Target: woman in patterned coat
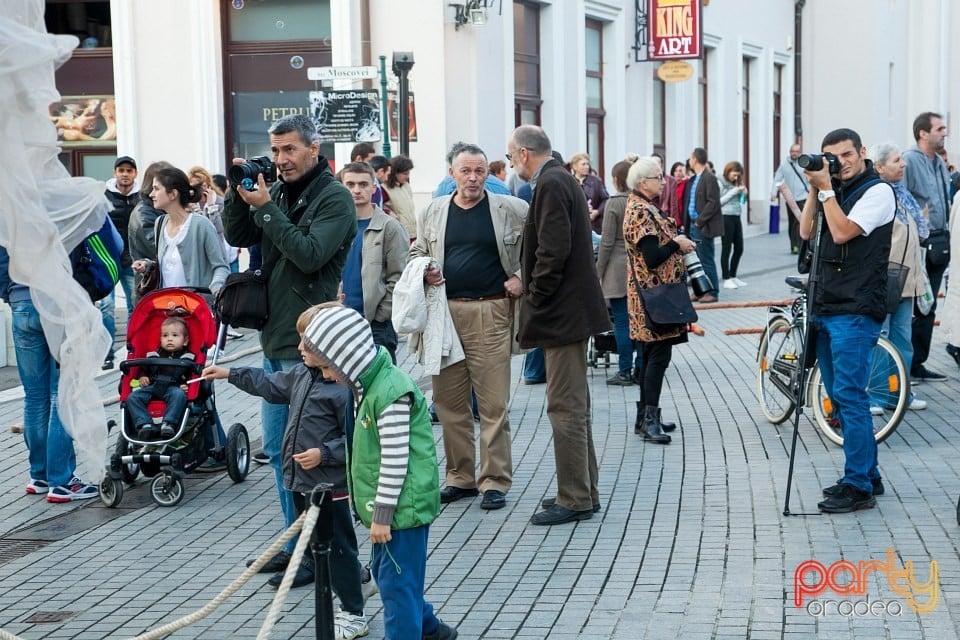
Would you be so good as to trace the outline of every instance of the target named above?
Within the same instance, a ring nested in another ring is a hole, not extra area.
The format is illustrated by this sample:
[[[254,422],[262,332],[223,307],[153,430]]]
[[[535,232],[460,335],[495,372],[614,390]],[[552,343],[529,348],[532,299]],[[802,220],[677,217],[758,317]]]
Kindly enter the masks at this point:
[[[643,361],[637,376],[641,392],[635,431],[648,441],[659,444],[668,444],[672,438],[664,432],[675,430],[675,423],[662,423],[659,402],[665,373],[672,356],[672,345],[688,341],[686,326],[657,334],[647,326],[645,310],[638,291],[663,284],[683,281],[685,269],[681,255],[695,250],[695,243],[682,235],[678,235],[675,221],[666,213],[661,211],[652,203],[659,195],[663,176],[659,163],[653,157],[641,157],[633,164],[627,176],[627,187],[632,190],[626,205],[623,228],[627,251],[627,288],[631,338],[642,343]]]

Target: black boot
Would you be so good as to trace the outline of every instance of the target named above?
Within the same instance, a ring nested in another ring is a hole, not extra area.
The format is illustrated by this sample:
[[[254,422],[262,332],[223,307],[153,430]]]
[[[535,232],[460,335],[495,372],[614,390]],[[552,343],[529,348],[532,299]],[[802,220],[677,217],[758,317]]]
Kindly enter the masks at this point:
[[[643,408],[640,401],[636,401],[637,409],[637,416],[635,422],[634,432],[638,435],[643,435]]]
[[[676,424],[672,422],[664,422],[662,419],[661,409],[657,407],[657,418],[663,431],[666,432],[673,432],[676,428]]]
[[[642,427],[642,436],[645,441],[649,441],[658,444],[669,444],[672,437],[664,433],[659,418],[659,414],[658,407],[650,406],[646,406],[644,410],[644,419]]]

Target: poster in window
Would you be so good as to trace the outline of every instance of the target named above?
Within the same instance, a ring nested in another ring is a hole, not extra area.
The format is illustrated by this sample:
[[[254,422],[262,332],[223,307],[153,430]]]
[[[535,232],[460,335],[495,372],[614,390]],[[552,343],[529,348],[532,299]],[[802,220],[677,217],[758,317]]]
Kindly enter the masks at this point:
[[[700,0],[648,0],[648,24],[649,34],[647,60],[672,60],[701,58],[702,52],[702,33],[701,4]]]
[[[315,122],[321,143],[350,142],[369,142],[381,140],[379,98],[378,90],[335,90],[311,91],[309,95],[311,119]]]
[[[59,102],[52,103],[49,107],[49,116],[57,131],[58,142],[64,147],[93,146],[115,146],[117,131],[115,98],[111,95],[100,95],[98,96],[63,96]]]
[[[398,92],[393,90],[387,90],[387,105],[389,116],[390,136],[393,141],[398,141],[399,121],[399,113],[397,108],[398,98]],[[411,142],[417,142],[417,128],[415,108],[414,93],[409,91],[408,96],[408,130],[409,134],[408,139]]]

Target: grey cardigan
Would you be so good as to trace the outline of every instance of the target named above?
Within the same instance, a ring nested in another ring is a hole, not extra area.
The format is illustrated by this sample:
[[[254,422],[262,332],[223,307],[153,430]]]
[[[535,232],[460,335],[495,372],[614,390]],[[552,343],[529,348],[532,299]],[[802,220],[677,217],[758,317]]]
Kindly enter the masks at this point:
[[[179,246],[179,250],[188,286],[208,288],[215,295],[223,285],[229,272],[229,268],[224,260],[222,249],[218,235],[212,223],[204,215],[190,214],[190,227],[184,239]],[[167,248],[167,241],[164,230],[168,216],[161,216],[157,221],[158,260],[161,260]],[[161,278],[161,286],[164,286]]]
[[[605,204],[602,231],[597,258],[597,270],[599,275],[604,298],[609,299],[623,298],[627,296],[626,283],[627,255],[623,232],[623,224],[627,199],[627,193],[617,193],[609,198]]]

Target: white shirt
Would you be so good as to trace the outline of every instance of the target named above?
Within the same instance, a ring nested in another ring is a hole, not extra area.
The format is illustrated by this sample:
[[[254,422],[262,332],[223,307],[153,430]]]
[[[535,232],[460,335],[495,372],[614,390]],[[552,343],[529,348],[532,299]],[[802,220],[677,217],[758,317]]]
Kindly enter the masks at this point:
[[[863,235],[867,236],[875,229],[892,221],[895,214],[896,202],[892,189],[887,183],[879,183],[869,188],[856,203],[848,215],[848,219],[858,225],[863,231]]]
[[[180,252],[178,246],[185,238],[189,230],[190,224],[193,216],[189,214],[174,238],[169,235],[169,226],[165,225],[163,231],[167,241],[164,255],[160,258],[161,274],[161,280],[163,287],[183,287],[188,285]]]

